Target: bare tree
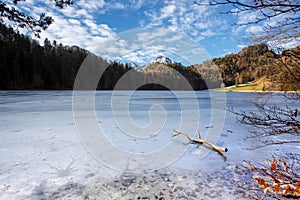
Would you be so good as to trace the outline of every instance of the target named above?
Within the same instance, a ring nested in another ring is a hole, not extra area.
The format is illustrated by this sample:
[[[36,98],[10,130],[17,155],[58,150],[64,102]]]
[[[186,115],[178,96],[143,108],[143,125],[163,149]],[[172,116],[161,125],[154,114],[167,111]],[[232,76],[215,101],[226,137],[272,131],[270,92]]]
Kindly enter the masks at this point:
[[[249,17],[249,21],[245,22],[237,23],[237,25],[249,25],[258,24],[262,25],[265,34],[261,35],[254,35],[254,39],[257,41],[262,41],[266,42],[273,41],[283,41],[285,42],[297,39],[298,41],[300,37],[300,4],[299,0],[250,0],[246,1],[236,0],[210,0],[209,3],[203,3],[195,1],[195,4],[200,5],[218,6],[231,5],[233,8],[223,12],[223,14],[252,15],[256,17]]]
[[[0,0],[0,15],[1,17],[0,22],[5,23],[4,19],[8,20],[13,23],[16,27],[21,28],[28,28],[38,37],[42,30],[44,30],[48,28],[50,24],[54,22],[53,18],[50,16],[46,16],[46,14],[45,13],[41,13],[39,17],[40,18],[35,18],[25,13],[19,9],[17,7],[18,2],[22,2],[21,1],[25,2],[27,0],[10,0],[4,1]],[[61,9],[65,7],[64,6],[73,4],[72,0],[49,0],[52,1],[55,5],[55,6]]]
[[[223,11],[222,14],[250,15],[255,17],[249,17],[248,22],[237,23],[238,26],[250,26],[254,24],[262,26],[264,30],[264,34],[260,36],[255,36],[253,42],[266,42],[280,44],[285,44],[290,41],[300,41],[300,0],[249,0],[245,1],[237,0],[208,0],[208,3],[204,3],[195,1],[195,4],[202,6],[223,6],[227,5],[228,10]],[[254,104],[257,108],[257,112],[231,111],[237,115],[240,122],[257,127],[261,127],[261,132],[257,132],[249,137],[260,139],[264,145],[287,143],[289,142],[275,141],[269,140],[268,136],[280,135],[287,134],[295,136],[300,136],[300,126],[298,108],[296,109],[285,106],[273,106],[263,102]],[[283,95],[288,100],[293,101],[296,105],[300,105],[300,97],[299,93],[287,93],[286,91],[298,91],[300,83],[300,47],[287,50],[280,49],[281,56],[273,57],[274,62],[272,68],[273,72],[272,77],[272,84],[268,89],[285,91]],[[291,140],[290,142],[297,142],[298,137],[295,141]]]

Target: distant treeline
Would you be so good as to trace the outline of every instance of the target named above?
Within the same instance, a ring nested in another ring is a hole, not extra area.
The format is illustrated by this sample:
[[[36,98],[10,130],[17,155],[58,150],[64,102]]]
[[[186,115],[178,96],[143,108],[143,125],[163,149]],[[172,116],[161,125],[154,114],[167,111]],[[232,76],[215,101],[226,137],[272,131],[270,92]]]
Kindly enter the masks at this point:
[[[298,77],[300,77],[299,70],[299,57],[300,47],[282,52],[281,56],[268,49],[267,45],[263,44],[259,44],[245,48],[238,53],[228,55],[222,58],[216,58],[200,64],[185,67],[178,64],[171,64],[167,65],[159,63],[153,63],[142,70],[133,69],[129,64],[124,64],[116,62],[111,62],[99,81],[97,89],[106,90],[113,90],[119,81],[127,73],[127,79],[118,85],[118,89],[152,89],[156,90],[167,89],[187,90],[188,89],[200,90],[220,87],[223,83],[227,86],[243,83],[254,80],[261,77],[265,77],[270,81],[282,84],[299,83]],[[65,46],[54,41],[45,40],[42,47],[37,41],[21,34],[15,32],[11,29],[0,23],[0,89],[51,89],[55,90],[68,89],[73,89],[74,82],[78,71],[82,63],[87,56],[93,54],[76,46]],[[283,63],[285,67],[281,67]]]
[[[78,70],[82,62],[87,55],[87,52],[77,47],[69,47],[58,44],[54,41],[53,41],[52,45],[48,39],[45,40],[44,46],[40,46],[37,41],[23,35],[14,32],[12,28],[8,28],[2,24],[0,26],[0,40],[0,52],[1,56],[0,65],[0,88],[3,89],[72,89],[74,80]]]
[[[0,66],[0,89],[43,89],[50,90],[73,89],[74,82],[78,71],[82,63],[90,52],[75,46],[70,47],[59,44],[55,41],[51,42],[46,38],[42,47],[38,41],[18,33],[2,24],[0,24],[0,51],[1,55]],[[188,89],[184,83],[186,79],[190,84],[192,89],[198,90],[207,89],[206,84],[199,73],[192,67],[186,68],[180,65],[174,64],[167,67],[174,69],[184,76],[179,76],[173,73],[163,72],[163,66],[160,66],[156,69],[151,71],[142,71],[131,68],[128,64],[124,64],[116,62],[111,62],[109,66],[101,77],[98,85],[98,89],[107,90],[112,90],[120,79],[126,73],[131,70],[130,77],[125,84],[122,84],[118,89],[136,89],[136,85],[140,85],[138,89],[153,89],[157,90],[164,89]],[[155,62],[154,66],[158,66]]]

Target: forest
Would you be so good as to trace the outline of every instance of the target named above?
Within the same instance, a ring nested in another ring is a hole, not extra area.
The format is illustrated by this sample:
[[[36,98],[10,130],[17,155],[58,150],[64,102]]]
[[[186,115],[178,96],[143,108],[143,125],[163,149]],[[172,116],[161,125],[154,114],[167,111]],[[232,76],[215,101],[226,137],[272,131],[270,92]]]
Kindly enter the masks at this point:
[[[300,83],[300,75],[299,60],[300,46],[287,50],[281,50],[275,49],[277,53],[276,54],[274,50],[270,50],[266,44],[258,44],[250,46],[243,49],[239,52],[235,54],[229,54],[222,58],[217,58],[213,59],[213,63],[219,68],[223,79],[226,86],[242,84],[256,80],[260,78],[264,80],[264,90],[272,90],[285,91],[290,90],[294,91],[299,89]]]
[[[245,48],[235,54],[230,54],[220,58],[214,58],[203,63],[190,66],[184,66],[175,63],[166,65],[170,68],[178,72],[183,76],[179,76],[171,72],[173,70],[164,70],[165,64],[158,63],[154,63],[147,67],[147,69],[139,70],[133,68],[128,64],[111,61],[108,67],[102,76],[98,84],[98,89],[105,90],[112,90],[120,78],[129,71],[132,71],[131,76],[133,82],[140,81],[140,84],[149,83],[137,88],[132,87],[133,83],[129,83],[121,89],[152,89],[156,90],[169,89],[161,85],[154,82],[163,83],[166,81],[171,84],[172,89],[184,90],[189,89],[183,86],[183,79],[187,80],[193,90],[203,90],[209,88],[219,88],[223,83],[228,86],[245,83],[255,80],[261,77],[265,77],[266,85],[266,89],[274,87],[268,83],[274,83],[278,89],[294,89],[299,87],[299,79],[300,75],[298,65],[298,60],[293,59],[293,52],[300,52],[300,46],[290,50],[285,50],[281,54],[277,54],[270,50],[266,44],[257,44]],[[50,41],[46,38],[41,46],[38,41],[18,33],[2,24],[0,24],[0,52],[1,56],[0,65],[0,89],[22,89],[68,90],[73,89],[73,85],[79,68],[86,57],[91,53],[77,46],[65,46],[54,41]],[[284,61],[289,67],[284,70],[280,67]]]

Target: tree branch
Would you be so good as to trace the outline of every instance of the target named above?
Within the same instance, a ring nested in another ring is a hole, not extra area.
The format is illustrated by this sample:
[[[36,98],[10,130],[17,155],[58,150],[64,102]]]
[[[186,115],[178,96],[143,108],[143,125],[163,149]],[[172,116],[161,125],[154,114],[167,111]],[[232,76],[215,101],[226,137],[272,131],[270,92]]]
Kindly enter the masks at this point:
[[[260,24],[264,27],[265,33],[259,37],[255,36],[255,40],[265,41],[268,40],[282,40],[286,41],[292,39],[300,37],[300,29],[297,22],[299,20],[300,2],[295,0],[291,1],[292,0],[251,0],[247,1],[231,0],[211,0],[207,3],[202,3],[194,0],[194,4],[201,6],[221,6],[228,5],[232,6],[232,9],[228,8],[228,10],[222,11],[221,14],[252,14],[256,16],[255,20],[246,22],[238,23],[234,23],[235,25],[244,26],[256,24]],[[274,21],[270,21],[270,19],[276,19],[277,19],[275,24]]]
[[[188,134],[174,130],[172,131],[176,133],[171,136],[174,137],[181,134],[182,135],[183,135],[192,143],[201,144],[205,144],[209,146],[213,149],[217,151],[218,152],[226,152],[229,150],[226,148],[219,147],[206,140],[201,139],[201,137],[199,131],[197,131],[198,140],[193,140]]]
[[[37,38],[38,37],[42,30],[46,30],[54,21],[52,17],[50,16],[46,16],[46,14],[45,13],[41,13],[38,19],[33,18],[33,17],[26,14],[18,9],[17,9],[16,5],[21,1],[27,1],[25,0],[11,0],[12,3],[8,3],[7,1],[0,1],[0,14],[1,18],[0,21],[4,23],[3,19],[5,18],[12,22],[19,28],[27,28],[31,30],[34,34]],[[55,6],[61,9],[65,7],[64,6],[73,4],[73,0],[49,0],[54,2]]]

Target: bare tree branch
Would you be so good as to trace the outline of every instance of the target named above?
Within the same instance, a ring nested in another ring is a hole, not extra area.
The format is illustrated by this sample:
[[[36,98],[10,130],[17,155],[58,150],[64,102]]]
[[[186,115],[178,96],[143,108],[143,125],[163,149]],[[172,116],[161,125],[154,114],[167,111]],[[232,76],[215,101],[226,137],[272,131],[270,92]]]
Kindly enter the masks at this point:
[[[190,137],[187,133],[180,132],[175,130],[172,131],[176,133],[171,136],[174,137],[180,135],[184,135],[190,142],[198,144],[205,144],[212,148],[214,150],[221,153],[222,152],[227,152],[228,150],[227,148],[219,147],[206,140],[201,139],[201,137],[199,131],[195,132],[197,133],[198,140],[194,140],[191,138]]]
[[[257,144],[254,148],[258,148],[270,145],[280,144],[295,143],[300,143],[300,140],[283,140],[281,139],[273,140],[269,138],[271,137],[283,135],[289,135],[295,137],[300,137],[300,119],[299,117],[300,113],[298,108],[294,109],[287,107],[270,106],[263,102],[261,103],[255,103],[256,109],[257,107],[257,112],[234,111],[232,108],[230,111],[231,112],[238,116],[237,117],[238,121],[245,124],[259,128],[259,131],[252,131],[250,135],[245,138],[248,139],[252,139],[262,142]]]
[[[193,3],[200,6],[220,6],[229,5],[233,8],[222,12],[224,14],[230,14],[243,15],[252,14],[256,16],[254,20],[246,22],[240,22],[236,24],[242,26],[256,24],[262,25],[265,32],[265,34],[259,35],[255,35],[254,39],[257,41],[264,41],[275,40],[288,41],[300,37],[300,30],[299,23],[300,17],[299,13],[300,9],[300,2],[297,0],[253,0],[249,1],[229,0],[210,0],[209,3],[203,3],[196,1]]]
[[[39,17],[40,18],[35,18],[29,15],[28,15],[21,11],[17,8],[17,4],[22,1],[24,2],[27,0],[14,0],[4,1],[0,0],[0,14],[1,18],[0,21],[4,23],[4,19],[6,19],[13,23],[19,28],[27,28],[31,30],[34,34],[34,35],[38,37],[42,30],[46,30],[49,26],[51,24],[54,22],[53,18],[50,16],[46,16],[46,14],[45,13],[41,13]],[[61,9],[65,7],[64,6],[73,4],[73,0],[49,0],[54,2],[55,6]]]

